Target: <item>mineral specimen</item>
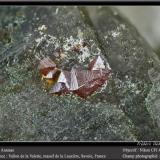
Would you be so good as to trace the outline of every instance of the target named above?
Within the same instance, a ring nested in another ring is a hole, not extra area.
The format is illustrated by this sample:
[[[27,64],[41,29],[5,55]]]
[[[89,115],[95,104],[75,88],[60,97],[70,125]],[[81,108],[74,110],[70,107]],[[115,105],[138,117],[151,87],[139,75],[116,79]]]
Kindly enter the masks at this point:
[[[39,64],[38,69],[40,72],[42,74],[46,76],[49,72],[50,71],[54,69],[55,69],[56,65],[48,56],[47,58],[45,58],[42,60],[41,60]]]
[[[56,77],[57,79],[56,81],[51,88],[50,93],[53,94],[57,94],[59,95],[69,93],[73,93],[83,98],[86,98],[94,92],[105,83],[108,78],[110,74],[111,68],[110,68],[108,63],[107,62],[107,67],[105,66],[103,61],[101,57],[99,56],[97,57],[96,57],[89,63],[88,68],[87,70],[83,70],[79,68],[78,69],[73,67],[72,67],[71,71],[61,70],[57,68],[56,69],[56,64],[50,59],[49,58],[45,58],[41,60],[39,65],[38,68],[43,78],[47,80],[51,80],[55,81]]]

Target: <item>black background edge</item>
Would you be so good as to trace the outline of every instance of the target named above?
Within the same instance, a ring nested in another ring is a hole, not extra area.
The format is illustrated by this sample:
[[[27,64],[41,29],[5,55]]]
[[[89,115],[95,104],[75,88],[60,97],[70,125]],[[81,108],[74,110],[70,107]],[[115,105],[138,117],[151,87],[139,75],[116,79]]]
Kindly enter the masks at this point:
[[[62,0],[43,0],[37,1],[39,0],[33,1],[35,0],[30,1],[32,0],[26,1],[28,0],[20,0],[16,1],[12,0],[0,0],[0,5],[129,5],[137,6],[144,5],[160,5],[160,0],[145,0],[147,1],[141,0],[135,0],[137,1],[129,0],[123,0],[125,1],[117,0],[103,0],[105,1],[99,0],[101,1],[95,0],[88,0],[90,1],[84,0],[80,1],[80,0]]]

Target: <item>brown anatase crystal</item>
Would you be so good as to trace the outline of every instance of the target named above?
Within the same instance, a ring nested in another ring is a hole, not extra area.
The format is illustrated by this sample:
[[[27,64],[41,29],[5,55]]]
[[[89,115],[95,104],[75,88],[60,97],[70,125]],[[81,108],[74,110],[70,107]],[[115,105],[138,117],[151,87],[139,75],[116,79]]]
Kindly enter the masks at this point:
[[[50,91],[51,94],[57,94],[59,95],[71,93],[75,94],[81,97],[82,98],[86,98],[92,94],[108,80],[111,70],[108,63],[106,68],[103,61],[101,57],[97,56],[89,63],[88,68],[87,70],[78,69],[73,67],[70,71],[63,70],[56,68],[56,65],[51,59],[47,57],[40,61],[40,63],[38,67],[40,73],[43,77],[47,79],[52,79],[55,81],[56,78],[56,81],[51,88]]]

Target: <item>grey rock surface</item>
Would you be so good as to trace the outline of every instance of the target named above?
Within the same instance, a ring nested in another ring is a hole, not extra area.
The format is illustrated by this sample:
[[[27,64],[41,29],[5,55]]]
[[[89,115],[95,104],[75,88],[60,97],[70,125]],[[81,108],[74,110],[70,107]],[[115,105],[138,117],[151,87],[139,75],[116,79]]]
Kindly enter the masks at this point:
[[[150,71],[149,69],[149,73],[148,71],[151,80],[153,84],[151,89],[147,97],[145,103],[146,101],[146,104],[147,108],[150,113],[152,117],[158,125],[157,131],[160,126],[160,97],[159,99],[160,95],[160,73],[155,70],[156,69],[151,69]]]
[[[159,48],[160,41],[160,36],[159,21],[160,13],[159,8],[160,10],[159,6],[114,6],[119,9],[120,13],[121,11],[123,15],[126,16],[137,29],[142,36],[146,39],[153,49],[155,49]]]
[[[116,106],[108,104],[100,103],[94,105],[90,102],[83,100],[77,98],[73,96],[63,96],[59,97],[55,96],[50,96],[42,91],[41,88],[39,90],[37,85],[33,85],[18,93],[13,94],[9,94],[1,99],[0,105],[1,105],[1,124],[0,129],[1,140],[7,140],[11,141],[15,140],[26,141],[90,141],[121,140],[136,140],[134,134],[133,125],[124,114],[121,110],[117,109]],[[125,137],[122,135],[125,134]]]
[[[93,24],[98,33],[99,41],[101,42],[105,55],[108,59],[110,63],[112,69],[114,73],[114,77],[113,81],[116,95],[114,95],[116,100],[115,101],[122,110],[130,117],[137,128],[141,140],[150,140],[159,139],[159,129],[157,129],[157,124],[155,124],[148,111],[145,100],[153,84],[150,76],[149,75],[149,70],[155,70],[159,75],[160,71],[160,62],[157,56],[147,44],[143,38],[139,34],[136,29],[121,16],[116,9],[110,10],[106,10],[106,7],[93,7],[88,9],[91,14],[90,15]]]
[[[8,33],[0,37],[0,101],[0,140],[5,141],[87,141],[91,141],[138,140],[159,140],[159,131],[157,122],[146,105],[146,99],[153,85],[148,73],[149,69],[154,69],[159,73],[159,60],[147,44],[136,31],[134,27],[128,23],[126,19],[122,18],[118,13],[107,7],[100,8],[98,7],[91,7],[87,9],[84,7],[61,7],[30,7],[1,7],[0,13],[2,33]],[[105,61],[108,61],[112,69],[112,75],[109,80],[107,85],[105,85],[91,96],[85,100],[73,95],[60,96],[50,95],[47,88],[43,84],[40,76],[37,70],[37,64],[41,58],[48,56],[54,60],[58,66],[69,70],[73,65],[78,64],[86,67],[91,58],[99,54],[102,56]],[[79,53],[70,50],[71,46],[80,42],[81,40],[85,40],[87,46]],[[57,48],[64,48],[63,54],[57,56]]]

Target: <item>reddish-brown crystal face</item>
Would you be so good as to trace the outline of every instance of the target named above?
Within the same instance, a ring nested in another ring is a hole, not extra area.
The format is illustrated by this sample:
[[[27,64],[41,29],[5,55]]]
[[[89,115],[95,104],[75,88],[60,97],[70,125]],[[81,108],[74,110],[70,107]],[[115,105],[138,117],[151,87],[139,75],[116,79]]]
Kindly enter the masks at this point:
[[[38,67],[39,70],[42,75],[42,77],[46,79],[46,81],[51,80],[53,81],[50,91],[51,94],[56,94],[60,95],[64,94],[73,93],[81,97],[82,98],[86,98],[92,94],[105,83],[108,79],[110,72],[110,68],[105,68],[103,61],[100,56],[98,56],[91,61],[88,66],[88,69],[86,70],[72,68],[72,70],[70,71],[63,70],[63,71],[57,68],[56,69],[56,65],[51,59],[47,58],[44,58],[44,59],[40,61],[40,63]]]
[[[97,73],[93,72],[92,74],[94,75],[92,79],[84,84],[84,85],[77,90],[73,92],[82,98],[86,98],[92,94],[105,83],[108,78],[108,73],[106,72]],[[96,71],[99,72],[101,71]]]
[[[96,58],[94,58],[88,65],[88,69],[91,70],[92,70],[93,67],[96,61]]]
[[[47,58],[42,59],[39,64],[38,67],[39,72],[44,75],[46,76],[49,71],[53,70],[56,66],[56,65],[51,59],[47,57]]]

